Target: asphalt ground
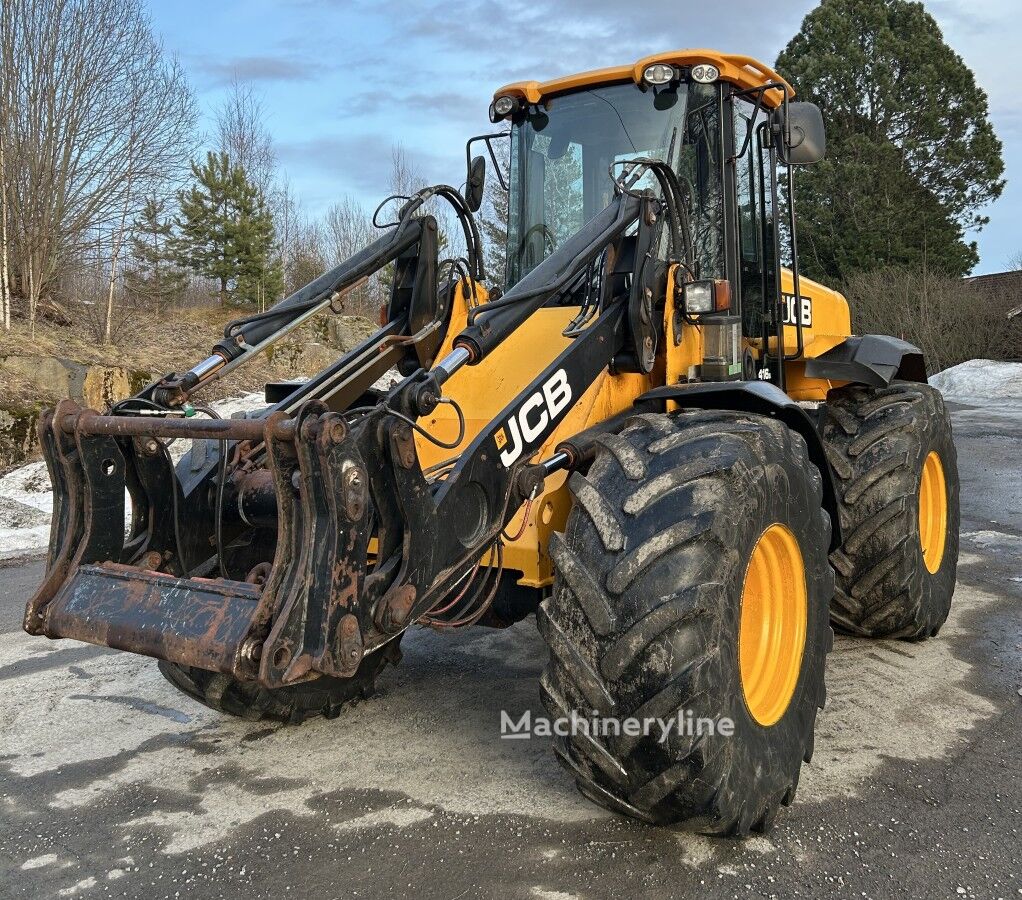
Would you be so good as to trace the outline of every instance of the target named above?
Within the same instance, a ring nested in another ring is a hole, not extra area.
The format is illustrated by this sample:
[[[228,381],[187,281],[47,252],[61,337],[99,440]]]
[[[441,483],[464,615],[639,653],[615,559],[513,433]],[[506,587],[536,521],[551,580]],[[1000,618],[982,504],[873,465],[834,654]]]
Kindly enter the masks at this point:
[[[779,897],[1022,897],[1022,472],[1022,411],[957,407],[953,411],[962,483],[962,552],[952,616],[937,639],[921,644],[839,638],[828,662],[828,704],[818,720],[815,757],[804,770],[798,796],[768,835],[735,841],[637,824],[603,812],[578,795],[544,739],[500,740],[500,712],[541,714],[537,681],[546,654],[531,618],[505,631],[471,629],[452,637],[419,630],[406,636],[402,665],[382,677],[379,694],[336,719],[283,728],[222,717],[179,694],[160,677],[154,661],[80,644],[29,637],[19,630],[24,602],[43,572],[40,560],[7,561],[0,570],[0,897],[383,897],[409,894],[429,898]]]

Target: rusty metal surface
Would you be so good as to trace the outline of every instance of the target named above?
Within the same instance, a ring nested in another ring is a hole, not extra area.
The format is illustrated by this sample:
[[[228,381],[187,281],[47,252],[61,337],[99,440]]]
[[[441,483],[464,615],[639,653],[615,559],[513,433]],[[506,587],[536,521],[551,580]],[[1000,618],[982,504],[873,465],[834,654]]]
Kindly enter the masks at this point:
[[[42,632],[51,637],[69,638],[142,654],[208,670],[233,673],[238,669],[242,646],[249,631],[259,598],[259,587],[245,583],[202,579],[184,579],[114,563],[80,566],[46,608]]]
[[[198,438],[254,441],[262,439],[265,421],[258,419],[165,418],[157,416],[103,416],[91,410],[84,410],[77,414],[65,414],[58,418],[61,429],[70,434],[101,435],[120,437]],[[286,423],[279,423],[279,437],[293,432]]]
[[[29,634],[41,634],[43,610],[66,580],[74,565],[75,553],[80,544],[83,530],[84,486],[74,439],[55,424],[67,414],[77,413],[81,408],[72,400],[63,400],[51,411],[47,411],[40,417],[38,428],[40,442],[53,487],[54,503],[46,574],[42,583],[27,604],[23,627]]]
[[[348,430],[341,416],[320,402],[310,401],[298,412],[298,437],[294,456],[284,453],[287,447],[270,445],[270,460],[280,483],[297,485],[284,516],[278,520],[278,555],[286,548],[284,569],[273,573],[267,587],[272,591],[276,615],[260,658],[260,681],[270,687],[293,682],[316,672],[341,677],[355,673],[364,651],[364,631],[371,626],[371,616],[363,601],[361,587],[367,564],[369,530],[365,470],[348,439]]]
[[[509,469],[493,463],[493,422],[475,439],[449,478],[435,484],[424,475],[408,421],[417,415],[414,401],[426,373],[419,371],[373,408],[362,408],[351,422],[320,399],[307,400],[294,412],[277,411],[257,420],[191,420],[106,416],[65,403],[47,420],[44,448],[56,483],[63,479],[51,570],[25,617],[27,630],[110,646],[260,682],[270,689],[322,676],[352,676],[365,653],[374,651],[439,603],[489,548],[499,557],[499,535],[519,501],[523,460]],[[230,453],[186,489],[157,438],[175,436],[231,441]],[[622,318],[620,309],[609,311],[571,346],[573,369],[589,375],[612,355]],[[485,613],[498,582],[495,577],[463,601]],[[124,537],[126,487],[136,513],[127,544]],[[586,351],[600,339],[605,345],[602,357]],[[452,624],[477,621],[465,614]],[[224,579],[198,578],[219,571]]]

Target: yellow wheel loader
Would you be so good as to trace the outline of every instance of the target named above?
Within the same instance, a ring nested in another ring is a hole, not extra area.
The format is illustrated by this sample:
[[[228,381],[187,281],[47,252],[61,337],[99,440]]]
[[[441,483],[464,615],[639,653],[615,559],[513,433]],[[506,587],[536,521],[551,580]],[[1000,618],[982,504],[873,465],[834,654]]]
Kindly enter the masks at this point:
[[[171,373],[102,414],[65,400],[41,419],[40,435],[55,493],[48,571],[26,610],[26,631],[85,641],[158,658],[164,674],[186,694],[227,714],[299,722],[367,696],[408,628],[505,627],[533,613],[551,655],[540,685],[553,720],[602,726],[556,729],[556,753],[583,793],[605,807],[653,823],[688,821],[710,833],[741,834],[770,826],[780,806],[791,802],[824,697],[824,664],[835,627],[856,635],[921,639],[935,634],[949,613],[958,551],[958,483],[948,415],[915,347],[889,336],[852,336],[844,297],[799,275],[793,186],[799,169],[824,157],[823,117],[780,76],[749,57],[686,49],[552,81],[515,83],[496,92],[489,112],[499,131],[468,141],[466,188],[436,185],[413,194],[374,243],[272,308],[231,322],[209,357],[186,373]],[[381,329],[308,382],[267,384],[265,411],[226,420],[194,400],[201,390],[316,314],[326,312],[385,266],[393,273]],[[489,158],[510,158],[506,279],[487,282],[476,223]],[[438,261],[438,228],[429,204],[450,203],[464,236],[465,257]],[[191,439],[191,451],[174,466],[166,448],[172,439]],[[402,379],[387,391],[373,385],[394,367]],[[636,727],[652,721],[678,724],[667,732]]]

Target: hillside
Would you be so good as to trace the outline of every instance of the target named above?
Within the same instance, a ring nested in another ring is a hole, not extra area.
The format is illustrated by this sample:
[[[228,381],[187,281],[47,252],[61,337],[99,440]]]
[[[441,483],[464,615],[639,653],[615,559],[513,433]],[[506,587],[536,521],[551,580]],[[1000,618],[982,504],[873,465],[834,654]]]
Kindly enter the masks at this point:
[[[0,334],[0,473],[35,455],[34,422],[40,410],[67,396],[97,408],[129,395],[167,372],[186,370],[209,355],[227,322],[242,314],[240,310],[204,307],[176,311],[172,317],[139,321],[129,334],[120,335],[114,347],[97,343],[85,326],[38,322],[33,336],[24,321],[15,320],[11,331]],[[317,372],[372,332],[374,325],[363,318],[324,314],[285,338],[267,352],[213,384],[201,394],[202,400],[213,401],[261,390],[266,381],[305,377]]]

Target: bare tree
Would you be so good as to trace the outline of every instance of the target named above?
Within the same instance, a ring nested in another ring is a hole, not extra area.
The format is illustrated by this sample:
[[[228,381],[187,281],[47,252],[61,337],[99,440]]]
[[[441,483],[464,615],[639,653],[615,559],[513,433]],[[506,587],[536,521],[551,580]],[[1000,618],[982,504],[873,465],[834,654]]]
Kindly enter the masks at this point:
[[[503,290],[506,284],[507,268],[507,236],[509,220],[509,192],[501,185],[510,183],[509,141],[505,141],[505,153],[497,157],[501,170],[500,175],[491,170],[487,172],[487,181],[483,206],[477,216],[484,245],[485,265],[489,284]]]
[[[422,213],[432,215],[437,221],[441,256],[449,258],[463,256],[466,252],[462,230],[452,209],[446,202],[432,199],[422,209]],[[392,146],[392,164],[389,180],[389,190],[399,198],[408,196],[429,184],[425,175],[402,144]],[[394,205],[399,208],[401,202],[398,198]]]
[[[216,135],[216,150],[227,153],[232,165],[241,167],[250,181],[261,189],[266,196],[273,194],[272,186],[277,170],[277,159],[271,136],[265,125],[265,113],[263,103],[251,85],[234,77],[226,98],[216,113],[215,123]]]
[[[86,253],[89,241],[102,229],[111,237],[111,248],[129,215],[143,196],[166,189],[186,163],[191,146],[195,116],[194,101],[184,73],[175,60],[167,60],[139,0],[3,0],[0,22],[0,74],[10,96],[0,121],[7,156],[9,221],[12,249],[12,284],[27,299],[33,328],[40,301],[58,277],[66,274]]]
[[[324,238],[319,224],[311,221],[304,212],[285,173],[280,176],[272,201],[278,253],[284,277],[284,295],[289,295],[322,273],[325,268]]]
[[[347,195],[330,207],[325,218],[325,225],[328,261],[335,265],[354,255],[377,237],[377,233],[372,224],[371,215],[354,197]]]
[[[9,273],[8,234],[8,195],[4,129],[0,126],[0,326],[5,330],[11,330],[11,297]],[[5,98],[0,96],[0,117],[2,117],[6,108]]]
[[[330,207],[326,214],[323,227],[325,248],[324,253],[328,265],[336,265],[352,256],[378,237],[380,233],[373,227],[371,214],[353,196],[347,195]],[[345,301],[348,308],[354,312],[374,319],[382,302],[383,290],[378,273],[370,279],[369,284],[349,294]]]
[[[392,193],[407,196],[426,185],[426,180],[420,169],[409,156],[406,148],[399,144],[392,147],[392,164],[389,179],[389,187]]]
[[[909,341],[923,350],[929,372],[933,373],[972,358],[1016,359],[1022,344],[1022,320],[1009,321],[1009,314],[1018,301],[1009,282],[968,282],[954,276],[925,269],[888,268],[868,273],[858,273],[846,280],[844,287],[852,312],[852,325],[855,333],[891,334]]]

